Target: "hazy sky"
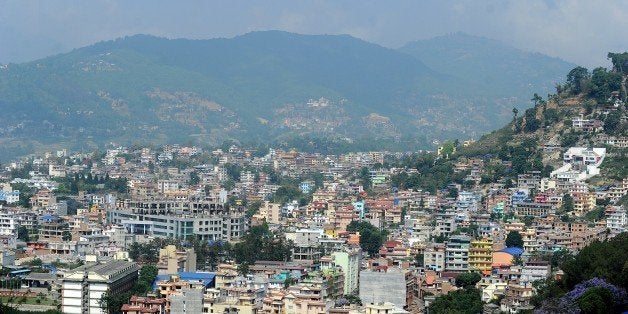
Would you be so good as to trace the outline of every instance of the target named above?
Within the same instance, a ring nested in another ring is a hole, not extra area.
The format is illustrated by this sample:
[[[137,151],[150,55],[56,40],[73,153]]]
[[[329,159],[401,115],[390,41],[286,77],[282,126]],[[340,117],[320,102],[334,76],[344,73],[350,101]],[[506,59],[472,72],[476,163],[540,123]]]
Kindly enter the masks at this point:
[[[607,1],[585,0],[496,0],[372,1],[357,0],[301,1],[296,0],[274,1],[162,1],[150,0],[108,1],[104,0],[54,1],[0,0],[0,63],[27,61],[84,46],[100,41],[140,33],[175,38],[202,38],[231,37],[251,31],[275,29],[308,34],[349,34],[368,41],[395,48],[411,41],[459,31],[500,40],[521,49],[540,52],[589,67],[609,64],[605,58],[607,51],[628,51],[628,0]]]

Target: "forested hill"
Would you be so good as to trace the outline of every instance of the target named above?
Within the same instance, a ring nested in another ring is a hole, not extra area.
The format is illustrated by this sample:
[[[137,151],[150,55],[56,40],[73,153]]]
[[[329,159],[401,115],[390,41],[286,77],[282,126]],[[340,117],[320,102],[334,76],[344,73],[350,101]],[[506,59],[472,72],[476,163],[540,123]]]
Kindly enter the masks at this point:
[[[229,139],[247,142],[278,143],[326,142],[343,144],[350,149],[368,149],[359,143],[377,143],[379,148],[402,149],[428,148],[433,139],[472,137],[499,127],[509,120],[511,108],[528,108],[530,95],[520,85],[552,87],[567,63],[536,54],[521,58],[506,46],[474,37],[457,43],[455,52],[468,51],[471,55],[487,49],[495,52],[490,61],[473,58],[464,64],[465,76],[441,65],[451,61],[452,56],[437,51],[451,49],[451,43],[435,40],[429,47],[395,50],[386,48],[348,36],[306,35],[271,31],[251,33],[233,38],[204,40],[168,39],[139,35],[99,43],[66,53],[27,63],[0,66],[0,106],[5,111],[0,117],[0,160],[41,150],[61,147],[76,150],[92,149],[112,142],[120,144],[168,142],[214,144]],[[519,71],[501,71],[514,61]],[[434,52],[421,55],[421,49]],[[511,80],[517,84],[501,84]],[[501,72],[503,76],[487,75]]]
[[[459,32],[429,39],[411,42],[404,46],[399,50],[414,56],[432,68],[452,76],[474,81],[478,84],[484,84],[488,88],[493,89],[495,93],[502,92],[506,95],[516,96],[537,94],[544,95],[553,93],[555,85],[564,80],[564,74],[576,66],[562,60],[537,53],[527,52],[507,45],[499,41],[471,35]]]
[[[601,166],[601,175],[593,178],[590,183],[601,186],[621,184],[622,180],[628,176],[628,149],[621,143],[628,138],[628,95],[628,52],[608,54],[611,64],[608,68],[600,67],[590,70],[583,67],[576,67],[567,73],[565,82],[556,86],[555,92],[544,97],[534,93],[532,99],[534,107],[524,110],[513,110],[511,121],[504,127],[483,136],[476,142],[466,147],[460,147],[456,155],[466,157],[497,158],[512,162],[514,175],[537,169],[545,174],[562,165],[562,153],[570,147],[606,147],[608,154]],[[505,177],[505,173],[497,173],[484,179],[490,182]],[[581,127],[573,123],[574,118],[588,122],[589,127]]]

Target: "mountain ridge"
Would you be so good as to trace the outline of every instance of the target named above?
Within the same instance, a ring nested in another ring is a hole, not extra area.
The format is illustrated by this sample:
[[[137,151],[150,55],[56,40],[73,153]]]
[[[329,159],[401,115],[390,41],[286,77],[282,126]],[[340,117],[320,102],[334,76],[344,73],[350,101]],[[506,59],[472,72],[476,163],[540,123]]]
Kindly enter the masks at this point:
[[[56,145],[96,148],[111,142],[128,143],[133,141],[219,143],[226,139],[272,143],[305,137],[356,140],[370,137],[399,143],[399,138],[410,138],[411,148],[428,147],[433,139],[457,136],[471,136],[491,130],[504,123],[513,105],[526,104],[529,96],[521,92],[495,91],[474,83],[473,78],[435,70],[410,53],[377,45],[348,35],[305,35],[276,31],[249,33],[231,38],[205,40],[167,39],[149,35],[136,35],[98,43],[69,52],[22,64],[11,64],[0,69],[0,105],[11,110],[0,121],[0,140],[8,149],[19,148],[12,155]],[[327,99],[327,105],[318,107],[307,106],[309,99]]]

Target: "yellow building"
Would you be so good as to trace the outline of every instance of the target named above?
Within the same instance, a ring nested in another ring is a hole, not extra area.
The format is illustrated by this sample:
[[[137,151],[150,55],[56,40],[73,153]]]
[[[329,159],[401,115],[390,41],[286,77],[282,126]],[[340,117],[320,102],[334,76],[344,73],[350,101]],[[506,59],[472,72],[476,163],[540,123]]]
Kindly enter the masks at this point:
[[[469,251],[469,268],[475,270],[483,272],[490,271],[492,267],[492,248],[493,244],[491,239],[479,239],[477,240],[471,241]]]

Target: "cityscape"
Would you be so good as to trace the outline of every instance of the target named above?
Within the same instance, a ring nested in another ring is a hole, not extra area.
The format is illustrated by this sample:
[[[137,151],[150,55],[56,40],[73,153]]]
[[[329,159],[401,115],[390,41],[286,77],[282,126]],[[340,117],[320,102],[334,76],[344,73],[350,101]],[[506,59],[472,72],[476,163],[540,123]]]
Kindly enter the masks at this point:
[[[0,220],[0,314],[151,314],[208,313],[232,314],[577,313],[628,313],[628,54],[625,39],[628,6],[577,2],[437,2],[388,4],[340,2],[191,3],[96,1],[83,4],[14,2],[0,3]]]

